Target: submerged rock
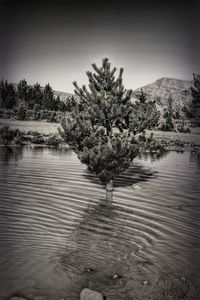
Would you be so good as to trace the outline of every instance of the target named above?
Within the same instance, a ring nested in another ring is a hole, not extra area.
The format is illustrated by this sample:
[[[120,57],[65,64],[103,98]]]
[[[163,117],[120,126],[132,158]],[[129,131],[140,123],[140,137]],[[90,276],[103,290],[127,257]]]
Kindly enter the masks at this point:
[[[112,279],[121,279],[122,276],[121,276],[117,274],[116,274],[112,276]]]
[[[86,268],[85,271],[88,272],[94,272],[95,270],[91,268]]]
[[[101,293],[91,290],[87,288],[86,288],[82,290],[80,294],[80,300],[103,300],[103,295]]]
[[[148,280],[144,280],[142,284],[145,286],[149,285],[149,281]]]
[[[133,190],[138,191],[142,190],[142,186],[138,184],[133,184],[132,186]]]

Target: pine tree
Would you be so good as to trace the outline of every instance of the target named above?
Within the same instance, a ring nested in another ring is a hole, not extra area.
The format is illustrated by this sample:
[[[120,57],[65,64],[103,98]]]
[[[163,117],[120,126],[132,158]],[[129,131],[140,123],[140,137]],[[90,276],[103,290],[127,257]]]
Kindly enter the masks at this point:
[[[17,96],[16,93],[14,86],[12,83],[8,83],[7,80],[5,82],[2,78],[0,85],[0,92],[1,106],[4,108],[9,109],[13,109],[15,107],[16,103]]]
[[[64,139],[72,148],[78,156],[81,162],[87,165],[90,171],[94,172],[102,181],[106,183],[107,200],[112,200],[113,184],[113,179],[118,175],[129,167],[132,161],[138,154],[140,150],[140,144],[134,134],[144,131],[145,127],[138,117],[139,111],[131,100],[132,90],[126,90],[123,85],[122,79],[123,69],[121,68],[117,77],[115,78],[116,68],[112,68],[108,59],[104,58],[100,68],[95,64],[91,64],[95,72],[86,71],[89,81],[88,89],[84,84],[81,88],[76,82],[73,83],[75,87],[75,93],[78,98],[77,105],[73,108],[71,113],[62,124],[63,131],[61,133]],[[136,122],[134,118],[136,112]]]
[[[147,103],[147,95],[143,90],[142,88],[141,91],[138,95],[139,96],[137,96],[141,104],[142,103],[144,103],[142,104]]]
[[[38,83],[36,83],[32,88],[32,108],[36,109],[37,106],[37,110],[40,109],[42,109],[43,105],[43,91],[41,85]]]
[[[143,90],[142,88],[141,91],[137,96],[138,99],[133,106],[133,109],[132,118],[133,116],[132,127],[134,123],[135,124],[139,125],[140,130],[142,131],[146,129],[150,130],[156,127],[158,124],[160,117],[160,112],[157,110],[155,101],[148,100],[147,95]]]
[[[22,103],[25,104],[27,100],[28,96],[28,87],[27,83],[25,79],[24,79],[20,81],[19,82],[17,86],[17,92],[18,100],[21,100]]]
[[[3,108],[3,101],[4,87],[4,80],[2,77],[2,80],[0,82],[0,108]]]
[[[71,112],[76,106],[77,102],[74,96],[71,96],[67,98],[65,104],[65,109],[67,112]]]
[[[51,84],[46,84],[44,88],[43,95],[43,108],[48,110],[52,110],[56,109],[55,106],[54,92],[51,86],[49,85]]]
[[[162,124],[161,129],[161,130],[166,131],[172,131],[174,130],[173,117],[173,104],[172,106],[173,101],[171,96],[170,94],[167,100],[167,104],[168,104],[166,109],[164,111],[163,117],[165,120],[166,121]]]
[[[193,100],[192,98],[191,109],[191,116],[194,120],[197,126],[200,126],[200,74],[193,74],[194,82],[194,87],[191,88],[192,94]]]

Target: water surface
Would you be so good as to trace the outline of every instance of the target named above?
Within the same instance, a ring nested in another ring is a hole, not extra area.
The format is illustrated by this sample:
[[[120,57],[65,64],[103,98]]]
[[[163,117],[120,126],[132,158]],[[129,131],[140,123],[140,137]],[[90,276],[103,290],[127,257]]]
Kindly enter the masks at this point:
[[[137,275],[137,280],[146,279],[163,274],[176,274],[185,272],[192,275],[197,283],[200,272],[199,252],[200,254],[200,156],[189,152],[181,153],[171,152],[164,159],[152,161],[148,156],[135,159],[131,167],[121,176],[115,180],[114,203],[108,206],[105,201],[105,188],[94,175],[89,173],[85,165],[81,164],[73,152],[63,152],[50,149],[11,149],[1,147],[0,152],[0,294],[3,298],[15,293],[37,293],[46,292],[58,295],[67,295],[70,300],[77,299],[81,288],[87,286],[94,289],[102,290],[106,288],[106,293],[114,297],[121,295],[126,297],[131,289],[131,283]],[[142,190],[138,192],[134,191],[131,186],[134,182],[142,185]],[[119,274],[122,281],[113,280],[113,274]]]

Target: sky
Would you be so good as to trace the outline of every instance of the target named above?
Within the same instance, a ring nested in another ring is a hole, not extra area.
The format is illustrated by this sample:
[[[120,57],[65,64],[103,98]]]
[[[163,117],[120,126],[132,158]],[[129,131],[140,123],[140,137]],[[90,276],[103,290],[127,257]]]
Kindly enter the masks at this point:
[[[124,68],[124,84],[127,89],[140,87],[162,77],[169,77],[192,80],[192,73],[200,73],[200,37],[199,33],[200,23],[200,5],[197,0],[183,1],[174,0],[162,1],[114,1],[66,0],[48,1],[44,0],[14,1],[0,1],[0,76],[13,82],[17,82],[24,78],[31,84],[38,82],[43,85],[49,82],[54,89],[71,93],[74,89],[72,82],[76,80],[80,85],[88,83],[86,71],[92,69],[91,64],[95,62],[99,65],[104,57],[108,57],[113,66]]]

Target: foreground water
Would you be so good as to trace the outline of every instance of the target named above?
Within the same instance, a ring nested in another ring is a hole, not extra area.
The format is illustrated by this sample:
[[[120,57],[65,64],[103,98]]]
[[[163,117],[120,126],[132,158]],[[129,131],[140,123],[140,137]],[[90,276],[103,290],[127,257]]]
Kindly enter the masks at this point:
[[[131,282],[169,274],[190,274],[198,284],[200,272],[200,159],[199,155],[188,152],[182,153],[171,152],[163,159],[154,162],[149,157],[137,158],[127,172],[115,180],[114,203],[108,206],[104,201],[105,195],[104,187],[93,174],[88,172],[85,166],[81,164],[73,152],[62,152],[49,149],[11,149],[1,147],[0,152],[0,294],[2,298],[18,293],[46,293],[60,295],[67,295],[71,299],[77,299],[81,288],[88,287],[103,291],[115,299],[120,295],[125,295],[125,299],[132,287]],[[137,192],[132,189],[134,182],[142,185],[142,190]],[[113,280],[114,274],[118,274],[121,281]]]

